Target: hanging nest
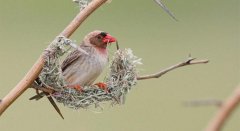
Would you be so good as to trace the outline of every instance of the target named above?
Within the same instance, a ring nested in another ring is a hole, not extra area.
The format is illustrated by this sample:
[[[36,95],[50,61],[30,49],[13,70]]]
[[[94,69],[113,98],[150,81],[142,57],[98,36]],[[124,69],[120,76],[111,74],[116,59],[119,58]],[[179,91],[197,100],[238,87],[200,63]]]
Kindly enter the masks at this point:
[[[66,106],[72,108],[77,109],[82,108],[86,109],[92,106],[99,107],[101,103],[105,102],[109,102],[113,105],[118,104],[124,104],[126,94],[131,90],[133,86],[137,84],[137,71],[136,66],[141,63],[141,59],[134,56],[131,49],[119,49],[115,52],[109,65],[108,73],[104,82],[105,82],[107,86],[108,92],[97,87],[97,85],[85,86],[84,85],[82,93],[72,88],[66,88],[66,84],[62,75],[60,65],[61,61],[61,57],[68,52],[71,47],[78,48],[72,41],[63,37],[57,37],[45,52],[45,64],[43,69],[39,76],[39,80],[34,83],[38,83],[38,87],[43,87],[47,89],[53,89],[56,91],[50,95],[56,99],[57,102],[62,103]]]

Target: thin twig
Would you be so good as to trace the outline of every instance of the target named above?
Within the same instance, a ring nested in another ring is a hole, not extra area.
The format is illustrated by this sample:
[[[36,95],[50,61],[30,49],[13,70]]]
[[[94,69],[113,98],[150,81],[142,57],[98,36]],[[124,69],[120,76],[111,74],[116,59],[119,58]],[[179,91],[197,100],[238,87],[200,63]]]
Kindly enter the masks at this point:
[[[50,95],[49,93],[45,93],[45,94],[47,97],[51,104],[57,112],[61,117],[63,120],[64,118],[60,110],[53,99]]]
[[[148,75],[140,76],[137,77],[137,80],[142,80],[154,78],[158,78],[170,71],[171,71],[177,68],[189,65],[200,64],[204,64],[209,62],[209,60],[195,60],[195,58],[191,58],[191,57],[189,58],[185,61],[179,63],[175,65],[174,65],[162,70],[159,72],[152,74]]]
[[[0,104],[0,117],[4,111],[23,93],[33,82],[38,76],[40,73],[43,67],[44,63],[44,55],[43,53],[33,66],[19,83],[3,98]],[[99,7],[104,4],[107,0],[94,0],[82,11],[76,16],[73,20],[60,34],[61,35],[67,37],[67,38],[71,36],[74,31],[78,28],[85,19]]]
[[[193,100],[184,102],[184,105],[190,107],[195,107],[206,106],[210,106],[221,107],[223,102],[221,101],[223,100],[213,99],[202,99],[200,100]]]
[[[178,21],[178,20],[174,15],[165,5],[162,1],[163,0],[153,0],[168,14],[168,15],[176,21]]]
[[[240,85],[232,94],[222,105],[219,110],[214,117],[210,122],[208,126],[205,131],[221,131],[221,130],[225,124],[225,123],[231,115],[233,113],[234,109],[236,109],[240,102]]]

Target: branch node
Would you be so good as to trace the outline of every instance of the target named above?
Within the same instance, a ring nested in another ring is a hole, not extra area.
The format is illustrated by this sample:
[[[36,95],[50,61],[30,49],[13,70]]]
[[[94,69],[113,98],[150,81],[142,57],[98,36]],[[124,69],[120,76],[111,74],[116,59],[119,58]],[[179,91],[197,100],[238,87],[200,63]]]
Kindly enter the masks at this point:
[[[192,61],[196,59],[196,58],[189,57],[186,62],[186,64],[191,64]]]

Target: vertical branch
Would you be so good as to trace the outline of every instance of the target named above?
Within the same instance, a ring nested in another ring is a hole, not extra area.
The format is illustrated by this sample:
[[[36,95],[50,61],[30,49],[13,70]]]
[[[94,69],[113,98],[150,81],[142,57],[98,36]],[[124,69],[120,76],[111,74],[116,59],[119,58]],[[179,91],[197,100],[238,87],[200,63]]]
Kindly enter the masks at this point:
[[[43,53],[38,60],[37,60],[33,66],[19,83],[4,97],[0,103],[0,117],[4,111],[23,93],[32,83],[38,76],[40,73],[43,67],[44,64]],[[68,38],[69,37],[73,34],[73,33],[82,23],[85,19],[99,7],[104,4],[107,0],[93,0],[89,5],[76,16],[73,20],[60,34]]]
[[[69,38],[80,25],[84,22],[86,18],[90,15],[98,8],[106,2],[108,0],[94,0],[90,3],[89,4],[89,5],[80,12],[71,22],[60,34],[61,35],[66,36],[64,37]]]
[[[40,56],[40,57],[32,67],[29,71],[19,83],[5,96],[2,100],[0,104],[0,117],[2,113],[17,99],[32,83],[37,77],[38,75],[41,71],[44,64],[44,61],[42,56]]]
[[[206,130],[204,131],[221,131],[221,130],[225,123],[227,119],[228,119],[239,104],[240,102],[240,85],[233,93],[223,104],[220,108],[219,110],[214,117],[210,122]]]

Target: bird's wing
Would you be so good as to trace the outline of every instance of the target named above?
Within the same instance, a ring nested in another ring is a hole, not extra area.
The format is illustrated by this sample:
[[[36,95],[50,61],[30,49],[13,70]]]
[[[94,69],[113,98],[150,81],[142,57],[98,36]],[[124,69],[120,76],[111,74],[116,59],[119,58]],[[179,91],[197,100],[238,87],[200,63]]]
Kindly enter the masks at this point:
[[[82,56],[82,53],[78,50],[77,49],[75,50],[68,55],[63,62],[61,66],[62,71],[63,71],[76,60],[81,57],[79,56]]]

